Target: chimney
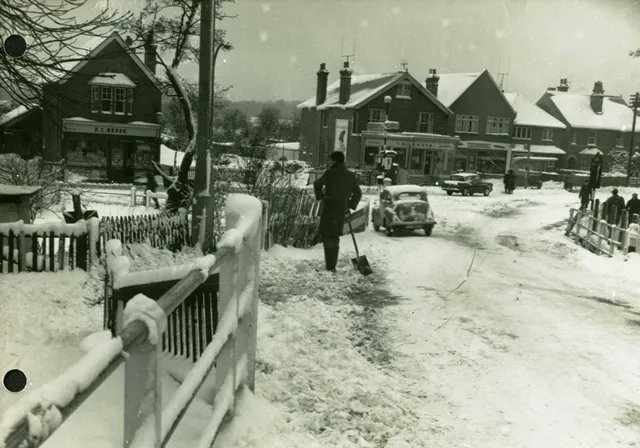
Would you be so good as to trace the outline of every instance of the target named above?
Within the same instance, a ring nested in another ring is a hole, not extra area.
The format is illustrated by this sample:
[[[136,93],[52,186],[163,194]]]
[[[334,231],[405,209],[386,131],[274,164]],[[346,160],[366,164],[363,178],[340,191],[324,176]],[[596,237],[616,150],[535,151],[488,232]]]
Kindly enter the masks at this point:
[[[438,91],[439,77],[436,73],[436,69],[429,69],[429,74],[425,81],[426,87],[427,90],[435,96],[437,97],[438,95]]]
[[[157,46],[154,42],[154,35],[153,31],[149,31],[145,40],[144,45],[144,63],[155,76],[156,73],[156,52]]]
[[[602,110],[604,94],[603,83],[597,80],[594,84],[593,92],[590,97],[590,104],[592,109],[594,113],[598,114],[602,114]]]
[[[557,91],[562,92],[567,92],[569,89],[568,79],[567,78],[563,78],[560,80],[560,84],[557,87]]]
[[[317,73],[317,80],[316,101],[316,105],[324,103],[326,99],[327,89],[327,81],[329,72],[326,69],[326,64],[321,62],[319,71]]]
[[[350,96],[351,78],[352,71],[349,67],[349,62],[345,60],[343,68],[340,71],[339,104],[346,104],[349,100]]]

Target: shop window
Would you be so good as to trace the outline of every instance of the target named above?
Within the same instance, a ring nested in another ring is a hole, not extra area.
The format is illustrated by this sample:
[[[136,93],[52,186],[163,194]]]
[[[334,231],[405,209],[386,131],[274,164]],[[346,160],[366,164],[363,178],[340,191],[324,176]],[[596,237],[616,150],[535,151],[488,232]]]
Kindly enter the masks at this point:
[[[402,83],[397,86],[396,97],[397,98],[410,99],[411,97],[411,84],[407,83]]]
[[[366,148],[365,146],[364,161],[365,165],[371,166],[375,165],[377,156],[379,151],[379,147],[373,147],[367,146]]]
[[[422,160],[423,152],[415,151],[416,152],[412,152],[410,160],[409,169],[410,171],[415,172],[422,173],[423,165]]]
[[[487,124],[486,133],[494,135],[508,135],[509,126],[510,122],[509,118],[505,117],[489,116],[487,120]]]
[[[475,115],[457,115],[456,118],[455,131],[459,133],[478,133],[479,116]]]
[[[530,140],[531,138],[531,128],[529,127],[515,126],[514,129],[513,134],[513,138],[516,139],[525,139]]]
[[[425,112],[419,112],[418,127],[417,131],[423,133],[433,133],[434,115],[433,113]]]
[[[587,144],[590,145],[596,145],[597,143],[597,135],[595,130],[589,130],[588,133],[588,139]]]
[[[393,148],[394,151],[396,151],[396,155],[394,158],[394,163],[398,163],[399,167],[404,168],[406,167],[407,157],[407,148]]]
[[[552,141],[553,139],[553,129],[549,128],[544,128],[542,131],[542,140],[545,141]]]
[[[114,103],[114,113],[117,114],[123,115],[125,112],[126,94],[126,90],[123,88],[117,87],[115,88]]]
[[[624,141],[623,134],[622,132],[618,132],[616,136],[616,147],[620,147],[620,148],[624,147]]]

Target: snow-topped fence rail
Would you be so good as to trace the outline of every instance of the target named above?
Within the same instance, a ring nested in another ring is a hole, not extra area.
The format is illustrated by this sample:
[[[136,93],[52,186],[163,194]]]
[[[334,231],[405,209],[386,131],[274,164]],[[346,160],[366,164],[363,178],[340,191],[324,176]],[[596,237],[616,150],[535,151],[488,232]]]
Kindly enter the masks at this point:
[[[200,437],[197,447],[211,447],[225,415],[233,409],[238,389],[243,386],[254,388],[260,258],[263,237],[262,224],[264,217],[262,205],[258,199],[244,195],[230,195],[226,208],[226,231],[219,242],[216,254],[199,258],[191,271],[156,301],[140,294],[133,298],[124,310],[122,330],[117,336],[95,346],[82,358],[65,372],[41,388],[34,391],[7,410],[0,421],[0,448],[38,447],[123,363],[125,368],[123,446],[145,448],[165,446],[206,380],[215,381],[214,404],[210,418]],[[159,337],[167,328],[167,316],[179,307],[189,295],[215,273],[219,273],[220,281],[217,308],[219,317],[215,334],[174,394],[165,401],[161,395],[160,359],[162,355]],[[88,431],[83,427],[77,431]]]
[[[87,221],[81,220],[73,224],[57,223],[35,224],[26,224],[22,221],[0,224],[0,273],[10,273],[30,271],[35,272],[45,271],[54,272],[61,270],[79,268],[88,271],[97,259],[96,246],[99,235],[99,223],[97,218],[92,218]]]
[[[570,217],[565,231],[565,235],[573,237],[575,241],[598,255],[602,254],[613,257],[616,250],[622,251],[625,256],[628,252],[629,242],[630,238],[636,238],[639,236],[629,231],[626,224],[627,220],[626,211],[621,219],[621,226],[609,224],[604,219],[597,217],[598,213],[598,206],[592,210],[588,211],[583,211],[575,209],[570,209]]]

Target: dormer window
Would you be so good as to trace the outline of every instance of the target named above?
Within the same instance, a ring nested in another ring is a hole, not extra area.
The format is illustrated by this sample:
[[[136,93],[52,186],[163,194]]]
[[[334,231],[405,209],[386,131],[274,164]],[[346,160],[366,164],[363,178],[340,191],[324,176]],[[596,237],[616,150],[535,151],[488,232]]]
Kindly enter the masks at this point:
[[[91,92],[91,112],[96,113],[122,115],[132,115],[133,96],[133,92],[136,85],[126,76],[120,73],[102,73],[90,80]]]
[[[402,83],[397,86],[396,97],[397,98],[410,99],[411,97],[411,84],[407,83]]]

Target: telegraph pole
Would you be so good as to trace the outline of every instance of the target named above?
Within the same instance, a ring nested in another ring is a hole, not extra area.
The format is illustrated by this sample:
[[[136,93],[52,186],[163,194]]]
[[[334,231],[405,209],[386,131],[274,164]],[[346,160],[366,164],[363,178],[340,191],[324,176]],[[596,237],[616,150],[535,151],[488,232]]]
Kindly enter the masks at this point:
[[[194,196],[192,240],[193,244],[199,243],[203,253],[212,253],[214,246],[214,188],[212,176],[212,143],[214,92],[214,54],[215,18],[216,0],[201,0],[201,17],[200,30],[198,119],[196,149],[196,164],[194,190]]]
[[[630,139],[629,153],[628,155],[627,176],[628,186],[631,186],[631,178],[632,158],[634,146],[634,140],[636,124],[636,120],[637,110],[640,100],[640,93],[637,92],[632,96],[633,114],[632,131]]]

